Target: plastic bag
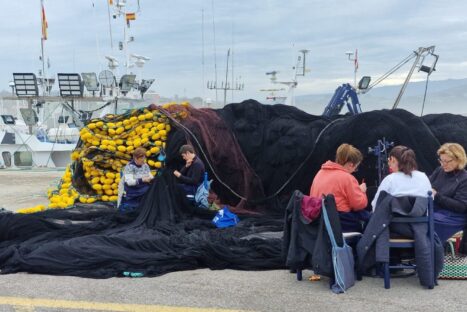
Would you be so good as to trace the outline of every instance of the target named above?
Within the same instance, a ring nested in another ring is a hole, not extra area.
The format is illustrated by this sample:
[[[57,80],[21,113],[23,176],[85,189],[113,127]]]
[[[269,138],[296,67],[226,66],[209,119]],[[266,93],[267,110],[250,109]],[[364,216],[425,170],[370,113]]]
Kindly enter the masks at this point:
[[[238,216],[230,211],[227,207],[228,206],[224,206],[221,210],[219,210],[215,217],[214,217],[212,221],[214,225],[219,228],[224,228],[234,226],[239,222],[239,220]]]
[[[208,198],[210,186],[212,180],[210,181],[206,181],[204,182],[198,187],[194,196],[194,200],[196,205],[198,208],[209,209],[210,204],[209,206]]]

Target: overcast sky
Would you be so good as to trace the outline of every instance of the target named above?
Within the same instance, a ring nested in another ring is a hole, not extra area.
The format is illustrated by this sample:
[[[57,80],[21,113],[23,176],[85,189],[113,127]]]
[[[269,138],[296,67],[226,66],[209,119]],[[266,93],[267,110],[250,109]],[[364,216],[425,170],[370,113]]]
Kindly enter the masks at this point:
[[[130,52],[151,58],[143,68],[143,78],[156,78],[153,90],[164,96],[202,96],[215,98],[215,93],[205,87],[206,82],[215,78],[214,46],[216,51],[218,84],[225,79],[226,55],[229,48],[233,50],[234,77],[245,84],[244,90],[234,94],[234,102],[249,98],[261,100],[266,96],[260,89],[271,87],[266,72],[278,69],[278,80],[286,80],[292,77],[291,67],[295,64],[299,49],[308,49],[307,66],[311,71],[304,77],[300,77],[296,94],[330,93],[340,84],[353,81],[353,63],[347,59],[345,52],[358,50],[359,66],[358,75],[380,76],[419,47],[435,45],[440,57],[436,72],[431,75],[432,80],[467,78],[467,1],[375,0],[371,1],[315,0],[191,0],[140,0],[141,11],[136,13],[136,20],[132,21],[130,31],[136,40],[128,45]],[[51,64],[50,73],[65,72],[99,72],[108,66],[103,55],[114,55],[123,66],[123,54],[118,49],[118,41],[123,40],[123,20],[111,20],[114,49],[110,47],[109,23],[107,0],[44,0],[49,35],[45,48]],[[0,42],[0,90],[7,90],[13,72],[37,72],[41,66],[39,59],[41,31],[40,0],[1,0],[0,25],[2,38]],[[410,69],[408,65],[384,82],[390,84],[399,83]],[[136,0],[127,0],[128,11],[136,11]],[[413,80],[423,80],[427,76],[416,72]],[[204,36],[204,84],[203,79],[203,32]],[[214,41],[213,20],[215,25],[215,46]],[[204,32],[202,27],[204,10]],[[121,75],[125,69],[119,68]],[[233,98],[229,92],[229,102]]]

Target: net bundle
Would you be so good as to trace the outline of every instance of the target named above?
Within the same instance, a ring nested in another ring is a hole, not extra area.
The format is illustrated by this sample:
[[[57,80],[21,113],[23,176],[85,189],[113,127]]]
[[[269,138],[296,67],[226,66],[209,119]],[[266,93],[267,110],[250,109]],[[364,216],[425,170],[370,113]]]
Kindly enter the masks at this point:
[[[144,147],[146,151],[147,162],[154,177],[164,166],[164,162],[160,156],[164,154],[168,136],[171,130],[170,120],[167,116],[173,119],[178,120],[185,118],[188,113],[186,109],[188,102],[181,105],[171,103],[160,106],[154,106],[132,110],[126,113],[118,115],[109,114],[101,118],[92,119],[80,131],[80,140],[71,156],[72,163],[67,168],[56,190],[49,190],[49,197],[50,203],[47,208],[65,208],[73,206],[77,200],[81,203],[90,204],[97,201],[110,202],[117,202],[121,171],[124,166],[131,160],[133,151],[139,147]]]

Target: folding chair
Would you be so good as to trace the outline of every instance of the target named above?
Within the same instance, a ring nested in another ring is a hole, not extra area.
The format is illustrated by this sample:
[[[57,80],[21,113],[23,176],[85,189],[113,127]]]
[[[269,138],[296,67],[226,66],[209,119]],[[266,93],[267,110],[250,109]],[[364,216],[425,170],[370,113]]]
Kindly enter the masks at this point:
[[[435,265],[434,236],[434,225],[432,192],[428,191],[428,206],[425,215],[420,217],[400,216],[392,217],[391,224],[397,223],[404,224],[427,223],[428,236],[430,241],[429,251],[430,253],[430,259],[433,270]],[[383,262],[384,285],[385,289],[390,289],[390,269],[410,269],[417,270],[417,265],[410,263],[406,264],[402,263],[392,265],[388,262]],[[390,237],[389,244],[389,249],[408,248],[415,248],[415,242],[413,238],[403,238],[391,239]],[[427,288],[432,289],[437,283],[435,274],[432,275],[432,284]]]

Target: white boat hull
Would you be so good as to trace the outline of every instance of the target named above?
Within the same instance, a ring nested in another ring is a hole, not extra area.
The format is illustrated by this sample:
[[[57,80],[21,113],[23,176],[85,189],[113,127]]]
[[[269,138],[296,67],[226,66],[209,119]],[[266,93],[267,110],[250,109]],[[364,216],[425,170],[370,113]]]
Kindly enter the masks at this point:
[[[75,142],[71,144],[61,143],[42,142],[38,140],[36,136],[17,132],[13,135],[4,131],[0,131],[0,168],[14,168],[37,167],[45,167],[50,168],[61,167],[65,167],[71,162],[70,155],[76,146]]]

